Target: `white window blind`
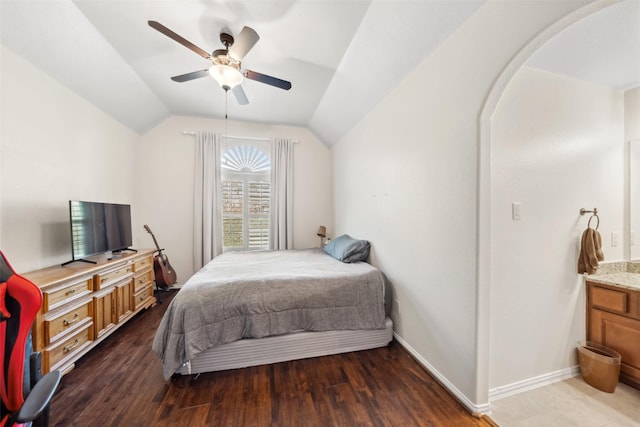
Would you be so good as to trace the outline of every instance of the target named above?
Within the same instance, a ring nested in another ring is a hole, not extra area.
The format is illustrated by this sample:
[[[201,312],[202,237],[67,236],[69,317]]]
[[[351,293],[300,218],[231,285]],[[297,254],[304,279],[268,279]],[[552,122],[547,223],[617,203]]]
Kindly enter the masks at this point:
[[[270,182],[253,182],[251,180],[248,184],[249,192],[249,224],[248,249],[268,249],[269,241],[269,219],[270,197]]]
[[[227,148],[222,157],[222,205],[223,227],[223,251],[244,250],[255,250],[268,249],[269,241],[270,184],[270,160],[267,154],[269,146],[261,148],[254,144],[247,144],[245,140],[237,143],[229,143]]]

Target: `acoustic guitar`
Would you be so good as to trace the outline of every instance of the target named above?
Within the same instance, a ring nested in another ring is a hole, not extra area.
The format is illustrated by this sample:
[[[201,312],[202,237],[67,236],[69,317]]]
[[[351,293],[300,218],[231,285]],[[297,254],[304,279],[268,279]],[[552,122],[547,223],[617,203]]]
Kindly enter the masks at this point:
[[[154,235],[149,226],[145,224],[144,228],[152,237],[158,253],[154,257],[154,269],[156,285],[160,288],[165,289],[177,282],[177,277],[175,271],[170,265],[168,257],[163,252],[164,249],[160,248]]]

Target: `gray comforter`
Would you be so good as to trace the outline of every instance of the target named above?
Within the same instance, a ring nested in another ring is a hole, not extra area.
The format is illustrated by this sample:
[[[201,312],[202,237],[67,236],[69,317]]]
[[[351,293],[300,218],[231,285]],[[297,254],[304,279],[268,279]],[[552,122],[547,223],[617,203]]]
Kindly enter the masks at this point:
[[[244,338],[257,338],[299,331],[316,331],[370,329],[381,329],[385,327],[384,294],[384,282],[382,274],[378,269],[364,262],[345,264],[327,255],[320,249],[226,253],[217,257],[189,279],[171,302],[158,328],[153,344],[153,351],[162,359],[164,376],[166,380],[186,362],[207,349]]]

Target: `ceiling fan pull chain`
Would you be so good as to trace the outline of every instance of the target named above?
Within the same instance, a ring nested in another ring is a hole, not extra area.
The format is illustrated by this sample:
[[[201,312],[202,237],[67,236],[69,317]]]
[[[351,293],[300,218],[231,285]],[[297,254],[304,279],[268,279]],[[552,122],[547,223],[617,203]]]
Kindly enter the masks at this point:
[[[225,90],[225,140],[228,135],[228,90]]]

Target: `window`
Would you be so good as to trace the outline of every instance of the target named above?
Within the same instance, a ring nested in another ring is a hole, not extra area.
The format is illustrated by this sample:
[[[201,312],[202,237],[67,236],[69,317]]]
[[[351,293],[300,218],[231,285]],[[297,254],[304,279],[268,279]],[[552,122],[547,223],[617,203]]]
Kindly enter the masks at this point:
[[[269,147],[266,142],[262,143],[253,141],[230,141],[225,144],[227,148],[222,155],[222,203],[223,237],[223,251],[269,249],[269,225],[270,203],[270,168]]]

